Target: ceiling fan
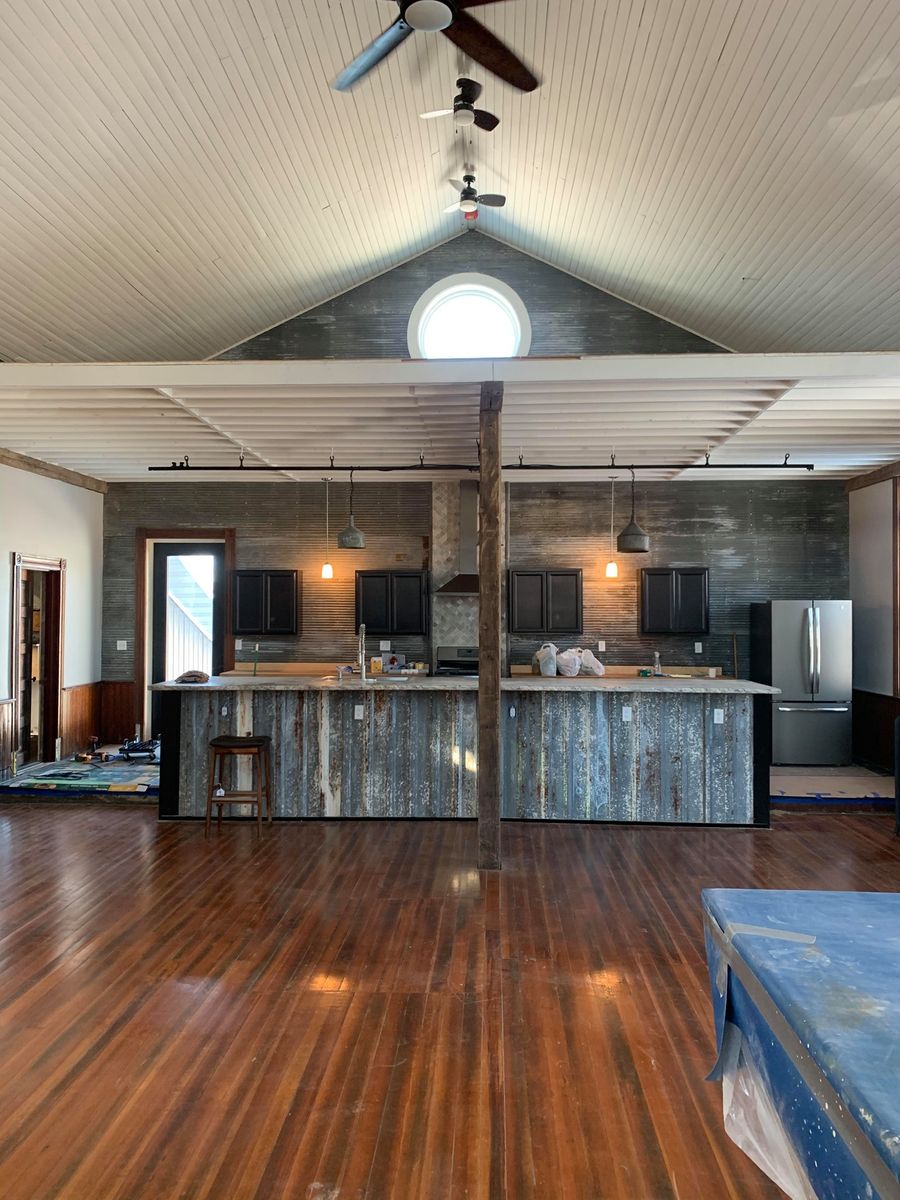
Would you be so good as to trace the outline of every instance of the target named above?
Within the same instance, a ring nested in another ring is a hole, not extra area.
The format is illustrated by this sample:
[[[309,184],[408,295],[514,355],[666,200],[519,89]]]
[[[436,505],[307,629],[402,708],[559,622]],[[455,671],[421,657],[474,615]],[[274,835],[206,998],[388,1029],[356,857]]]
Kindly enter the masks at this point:
[[[499,118],[483,110],[473,108],[475,103],[481,95],[482,85],[468,78],[459,78],[456,83],[460,93],[454,98],[452,108],[432,111],[420,114],[421,119],[428,120],[444,116],[453,116],[458,126],[474,125],[478,128],[489,132],[494,130],[499,123]]]
[[[503,207],[506,202],[506,196],[497,194],[479,194],[475,186],[475,174],[468,173],[463,176],[463,180],[450,179],[449,182],[453,188],[459,192],[459,199],[443,211],[449,213],[456,211],[462,212],[467,220],[473,220],[477,219],[479,204],[491,207]]]
[[[400,10],[399,18],[366,48],[341,72],[332,85],[338,91],[348,90],[385,58],[415,31],[441,32],[468,56],[514,87],[529,93],[538,86],[538,80],[522,61],[491,32],[465,10],[491,3],[496,0],[397,0]]]

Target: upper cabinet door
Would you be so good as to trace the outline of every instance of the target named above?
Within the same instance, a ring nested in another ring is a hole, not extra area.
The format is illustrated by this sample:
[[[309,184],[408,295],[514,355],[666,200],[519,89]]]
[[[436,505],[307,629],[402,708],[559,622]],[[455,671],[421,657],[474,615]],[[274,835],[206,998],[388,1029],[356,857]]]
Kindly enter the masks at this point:
[[[234,572],[233,621],[233,631],[235,635],[262,633],[264,628],[265,591],[264,572],[260,570],[241,570]]]
[[[392,612],[392,632],[399,635],[425,635],[428,631],[428,615],[427,574],[421,571],[409,572],[394,571],[390,573]]]
[[[265,633],[272,634],[294,635],[298,633],[297,572],[292,570],[266,572],[265,605]]]
[[[547,571],[546,593],[547,633],[581,633],[583,628],[582,583],[582,574],[580,570]]]
[[[356,625],[365,624],[367,633],[376,634],[387,634],[391,632],[391,598],[390,573],[386,571],[357,571],[356,576]]]
[[[645,634],[674,633],[675,611],[675,592],[674,571],[670,568],[644,568],[641,574],[641,632]]]
[[[511,633],[546,633],[546,577],[544,571],[533,571],[515,570],[509,572],[509,612]]]
[[[675,632],[695,635],[708,634],[709,625],[708,568],[677,568],[674,574]]]

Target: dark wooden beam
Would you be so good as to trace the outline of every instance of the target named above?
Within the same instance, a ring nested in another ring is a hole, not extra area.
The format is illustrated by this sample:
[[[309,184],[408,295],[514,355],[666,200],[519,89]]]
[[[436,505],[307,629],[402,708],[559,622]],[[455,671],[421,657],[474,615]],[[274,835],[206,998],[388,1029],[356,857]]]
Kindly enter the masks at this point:
[[[5,448],[0,448],[0,466],[6,466],[66,483],[103,494],[108,490],[107,482],[72,470],[36,459]]]
[[[480,414],[479,555],[479,592],[478,793],[479,865],[481,869],[495,870],[501,867],[500,826],[501,798],[501,740],[502,582],[501,518],[502,496],[501,439],[502,382],[482,383]]]
[[[855,476],[846,481],[845,486],[847,492],[853,491],[868,487],[900,476],[900,460],[885,465],[869,472]]]

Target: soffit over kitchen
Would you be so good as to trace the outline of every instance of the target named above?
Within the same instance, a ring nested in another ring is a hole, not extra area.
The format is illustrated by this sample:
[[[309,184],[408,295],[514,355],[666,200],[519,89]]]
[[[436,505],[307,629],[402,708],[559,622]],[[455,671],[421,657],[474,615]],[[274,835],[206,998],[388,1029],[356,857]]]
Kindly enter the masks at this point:
[[[604,479],[610,472],[578,470],[583,463],[606,464],[615,453],[617,468],[654,462],[671,468],[642,474],[642,478],[701,478],[687,467],[711,455],[702,477],[771,478],[786,474],[767,463],[815,461],[814,475],[790,473],[792,478],[849,477],[900,457],[900,354],[796,356],[699,354],[593,358],[407,362],[234,362],[167,364],[0,364],[0,428],[5,449],[107,481],[199,482],[238,476],[187,469],[151,475],[146,468],[188,458],[192,466],[235,467],[243,450],[246,467],[272,465],[326,467],[333,453],[336,468],[410,463],[410,471],[389,478],[440,478],[461,473],[440,470],[442,465],[476,462],[480,382],[496,378],[505,384],[503,435],[507,479]],[[242,478],[317,481],[319,474],[247,472]],[[755,471],[715,471],[716,464],[759,463]],[[387,478],[376,471],[361,470],[356,478]],[[554,463],[553,472],[528,469]]]

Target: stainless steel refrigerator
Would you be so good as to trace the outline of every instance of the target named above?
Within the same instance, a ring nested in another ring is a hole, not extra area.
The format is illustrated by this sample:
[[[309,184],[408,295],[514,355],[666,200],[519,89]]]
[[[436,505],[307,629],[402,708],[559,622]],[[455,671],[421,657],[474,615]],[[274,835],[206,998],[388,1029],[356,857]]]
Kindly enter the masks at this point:
[[[751,605],[751,679],[779,688],[781,694],[773,698],[773,762],[778,764],[845,765],[852,761],[851,735],[852,717],[852,606],[850,601],[778,601]]]

